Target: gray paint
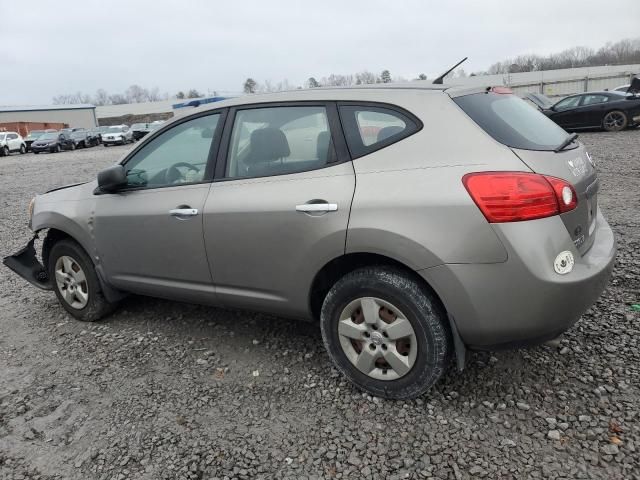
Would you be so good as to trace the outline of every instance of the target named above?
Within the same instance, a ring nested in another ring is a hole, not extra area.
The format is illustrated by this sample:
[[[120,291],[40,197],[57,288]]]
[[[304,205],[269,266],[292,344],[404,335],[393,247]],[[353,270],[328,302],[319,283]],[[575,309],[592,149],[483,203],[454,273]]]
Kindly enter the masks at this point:
[[[326,263],[347,253],[364,252],[386,255],[417,271],[439,295],[458,328],[462,342],[477,348],[547,336],[568,328],[600,294],[609,277],[615,256],[615,239],[601,212],[597,212],[590,248],[577,249],[568,230],[589,218],[584,210],[533,221],[489,225],[462,186],[462,175],[476,171],[538,171],[569,179],[584,196],[595,175],[591,169],[578,178],[571,177],[564,160],[574,155],[585,156],[582,148],[565,153],[513,151],[495,141],[456,107],[442,88],[386,88],[377,86],[359,89],[324,89],[231,99],[215,106],[298,100],[354,100],[387,102],[404,107],[422,119],[425,128],[411,137],[359,159],[313,171],[266,178],[237,180],[94,196],[95,182],[37,196],[32,225],[34,230],[55,226],[73,236],[91,255],[108,283],[123,290],[188,301],[257,309],[277,314],[310,318],[307,301],[314,276]],[[295,206],[316,198],[339,205],[337,211],[316,216],[296,211]],[[563,250],[572,251],[576,262],[572,273],[561,277],[553,271],[553,259]],[[187,205],[201,213],[183,221],[170,216],[168,210]],[[139,147],[172,127],[170,123],[143,141]]]

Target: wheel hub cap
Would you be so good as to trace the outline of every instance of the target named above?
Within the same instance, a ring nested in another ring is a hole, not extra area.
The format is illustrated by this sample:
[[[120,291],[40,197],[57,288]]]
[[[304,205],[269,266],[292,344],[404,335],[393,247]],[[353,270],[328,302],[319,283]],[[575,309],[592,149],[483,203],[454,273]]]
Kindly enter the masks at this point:
[[[67,304],[75,309],[82,309],[87,305],[89,297],[88,292],[88,285],[86,277],[81,267],[72,257],[66,256],[62,256],[57,259],[55,266],[55,278],[57,287],[62,297]]]
[[[350,302],[342,311],[338,325],[339,340],[344,353],[352,364],[359,370],[372,378],[380,380],[395,380],[407,374],[415,363],[418,347],[413,327],[405,315],[391,303],[375,297],[363,297]]]

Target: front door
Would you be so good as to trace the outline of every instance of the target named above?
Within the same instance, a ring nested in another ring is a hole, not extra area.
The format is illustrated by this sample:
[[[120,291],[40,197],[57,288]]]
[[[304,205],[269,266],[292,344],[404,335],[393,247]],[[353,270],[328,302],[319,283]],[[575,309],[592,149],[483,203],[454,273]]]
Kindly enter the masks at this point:
[[[99,260],[110,283],[125,290],[149,295],[203,302],[213,302],[213,288],[205,251],[202,228],[202,212],[210,188],[211,166],[209,159],[214,158],[223,121],[219,112],[190,119],[172,126],[135,151],[124,162],[129,185],[117,193],[98,195],[96,203],[95,232]]]
[[[350,208],[355,186],[355,177],[342,135],[338,130],[337,109],[330,104],[293,104],[256,108],[239,108],[232,112],[225,134],[229,151],[219,157],[215,181],[204,208],[204,232],[208,257],[218,299],[222,304],[252,308],[289,316],[305,316],[307,312],[309,288],[317,271],[326,263],[344,253]]]

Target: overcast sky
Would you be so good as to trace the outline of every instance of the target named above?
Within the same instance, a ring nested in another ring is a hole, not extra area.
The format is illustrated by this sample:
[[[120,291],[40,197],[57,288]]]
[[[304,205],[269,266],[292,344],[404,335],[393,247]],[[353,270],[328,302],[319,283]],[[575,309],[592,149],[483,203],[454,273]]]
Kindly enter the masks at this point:
[[[317,1],[191,0],[122,0],[32,1],[0,0],[1,21],[0,34],[0,105],[49,104],[54,95],[80,91],[93,94],[100,87],[111,93],[122,93],[131,83],[173,94],[193,87],[201,91],[239,92],[246,77],[277,82],[285,78],[299,86],[310,76],[318,78],[334,73],[390,70],[392,74],[412,78],[423,72],[431,78],[464,56],[469,56],[465,71],[484,70],[492,63],[523,53],[550,53],[578,45],[598,47],[607,42],[640,35],[640,0],[544,0],[530,1],[482,0],[433,1],[421,0],[321,0]]]

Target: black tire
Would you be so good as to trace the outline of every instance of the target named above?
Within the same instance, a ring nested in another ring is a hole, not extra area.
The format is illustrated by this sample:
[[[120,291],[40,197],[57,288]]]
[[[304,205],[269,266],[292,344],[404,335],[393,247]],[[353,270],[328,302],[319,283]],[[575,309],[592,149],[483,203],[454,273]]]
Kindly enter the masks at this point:
[[[53,284],[53,288],[59,302],[66,311],[75,318],[81,321],[92,322],[99,320],[114,310],[116,305],[107,301],[102,292],[99,281],[92,262],[88,255],[80,245],[71,239],[64,239],[55,243],[49,252],[48,261],[48,274]],[[70,257],[81,267],[86,279],[86,289],[88,293],[88,299],[86,305],[79,309],[72,306],[65,299],[56,281],[55,266],[58,259],[63,256]]]
[[[103,143],[103,145],[105,148],[109,146],[108,145],[107,143]]]
[[[602,128],[606,131],[610,132],[621,131],[627,128],[628,124],[628,117],[625,112],[618,110],[613,111],[609,112],[603,117],[602,124]]]
[[[10,151],[8,147],[9,146],[4,146],[2,150],[2,156],[8,156],[10,155]]]
[[[335,365],[354,385],[372,395],[390,399],[408,399],[417,397],[433,386],[443,374],[452,356],[453,348],[447,317],[439,302],[429,290],[410,274],[396,268],[384,266],[376,266],[358,269],[344,276],[331,288],[322,305],[320,324],[325,347]],[[408,372],[399,378],[392,380],[382,380],[373,378],[359,370],[348,358],[341,345],[338,330],[338,324],[342,311],[353,301],[362,297],[376,297],[395,305],[409,321],[414,331],[417,345],[417,353],[414,364]]]
[[[33,151],[34,154],[38,154],[41,152],[37,151]]]
[[[54,150],[55,153],[59,153],[61,152],[61,148],[59,144],[56,144],[56,146]]]
[[[72,151],[76,149],[76,144],[72,142],[70,148]]]
[[[20,147],[19,153],[21,154],[25,154],[27,150],[26,149],[25,145],[23,143]]]

